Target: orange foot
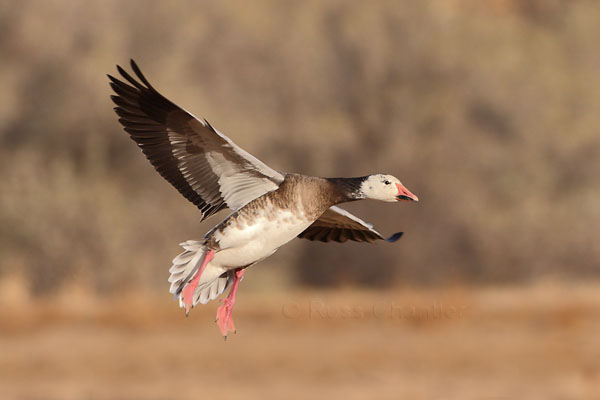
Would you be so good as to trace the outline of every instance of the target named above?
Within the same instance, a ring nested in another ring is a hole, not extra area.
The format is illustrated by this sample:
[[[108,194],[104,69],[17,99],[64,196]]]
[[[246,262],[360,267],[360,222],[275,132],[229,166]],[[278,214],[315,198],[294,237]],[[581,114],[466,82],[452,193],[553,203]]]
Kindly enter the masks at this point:
[[[219,328],[221,332],[225,339],[227,338],[227,333],[230,331],[236,333],[234,322],[232,317],[233,307],[235,302],[230,300],[229,297],[222,300],[222,305],[218,308],[217,313],[216,321]]]
[[[232,316],[233,308],[235,303],[235,299],[239,284],[243,277],[244,273],[244,269],[237,269],[235,272],[234,281],[230,293],[226,298],[222,300],[222,304],[217,311],[216,322],[225,340],[227,339],[227,335],[229,331],[236,333],[235,327]]]
[[[203,262],[201,266],[192,279],[192,280],[187,283],[182,292],[182,298],[185,308],[186,316],[188,315],[190,310],[193,306],[193,297],[195,290],[197,287],[202,274],[208,263],[213,259],[215,251],[211,249],[205,256]]]

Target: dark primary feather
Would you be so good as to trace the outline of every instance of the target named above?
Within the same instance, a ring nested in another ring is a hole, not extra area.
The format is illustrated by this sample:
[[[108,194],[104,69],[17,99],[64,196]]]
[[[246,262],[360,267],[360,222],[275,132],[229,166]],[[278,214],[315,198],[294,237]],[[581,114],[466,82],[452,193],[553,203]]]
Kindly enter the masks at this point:
[[[315,241],[328,242],[333,241],[341,243],[351,240],[359,242],[367,242],[372,243],[378,240],[385,240],[389,242],[394,242],[402,236],[402,232],[397,233],[386,239],[368,224],[345,210],[335,206],[325,211],[325,213],[297,237]]]
[[[158,172],[168,181],[185,197],[199,208],[203,215],[203,219],[226,207],[224,201],[213,197],[207,202],[190,184],[177,166],[178,162],[171,150],[171,146],[166,129],[167,116],[175,123],[176,127],[183,130],[186,123],[194,118],[160,94],[150,85],[132,59],[131,64],[134,71],[138,77],[146,86],[142,85],[129,75],[125,70],[118,66],[118,71],[133,87],[114,77],[109,75],[110,85],[117,95],[111,97],[116,105],[115,110],[124,129],[137,144]]]
[[[245,201],[252,200],[247,196],[256,196],[277,187],[282,181],[283,177],[238,147],[229,139],[215,130],[208,122],[198,120],[156,91],[144,76],[135,62],[131,59],[131,67],[137,77],[137,80],[119,66],[116,66],[124,81],[109,75],[110,84],[116,95],[110,96],[116,105],[115,110],[124,129],[137,144],[156,170],[185,197],[199,208],[204,219],[226,207],[237,208]],[[242,187],[250,182],[255,184],[254,189],[244,191]],[[223,177],[223,170],[227,170],[227,176]]]

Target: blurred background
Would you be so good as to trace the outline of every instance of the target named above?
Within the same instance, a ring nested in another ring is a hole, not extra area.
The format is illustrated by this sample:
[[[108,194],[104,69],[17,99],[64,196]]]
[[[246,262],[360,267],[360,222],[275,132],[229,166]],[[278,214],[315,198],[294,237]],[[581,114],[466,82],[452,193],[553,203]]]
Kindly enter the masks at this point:
[[[596,245],[600,219],[598,173],[600,169],[600,2],[580,0],[287,1],[19,1],[0,3],[0,264],[0,393],[4,398],[137,399],[264,397],[427,398],[593,398],[600,395],[600,347],[594,340],[600,325],[600,246]],[[226,211],[200,224],[198,211],[157,174],[116,121],[106,73],[116,74],[115,63],[127,67],[133,57],[152,84],[171,100],[203,118],[274,169],[323,176],[360,176],[376,172],[392,173],[422,200],[417,204],[356,203],[344,206],[386,234],[402,230],[406,234],[397,244],[323,244],[297,240],[249,271],[243,284],[235,319],[240,332],[224,345],[212,320],[216,302],[196,309],[187,320],[167,292],[167,271],[183,240],[199,238],[226,215]]]

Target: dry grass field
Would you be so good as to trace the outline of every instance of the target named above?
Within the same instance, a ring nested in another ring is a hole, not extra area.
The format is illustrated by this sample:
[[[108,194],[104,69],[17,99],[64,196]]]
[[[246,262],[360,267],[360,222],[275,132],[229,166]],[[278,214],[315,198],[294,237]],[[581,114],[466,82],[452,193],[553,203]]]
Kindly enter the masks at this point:
[[[216,303],[195,309],[187,319],[168,298],[138,295],[107,300],[90,300],[83,291],[72,290],[70,294],[48,301],[13,300],[0,310],[0,397],[4,399],[269,399],[343,398],[354,399],[592,399],[600,397],[600,348],[597,337],[600,330],[600,285],[546,284],[519,287],[431,290],[356,291],[348,289],[339,291],[241,292],[235,316],[238,332],[224,342],[212,320]]]

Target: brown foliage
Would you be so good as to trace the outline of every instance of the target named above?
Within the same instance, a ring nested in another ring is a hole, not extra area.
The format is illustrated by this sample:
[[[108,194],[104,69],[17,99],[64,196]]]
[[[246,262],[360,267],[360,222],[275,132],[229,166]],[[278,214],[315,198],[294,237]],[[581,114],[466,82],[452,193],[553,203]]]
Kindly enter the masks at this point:
[[[100,291],[137,285],[163,286],[169,261],[178,251],[177,242],[201,236],[214,220],[198,227],[195,209],[158,177],[121,130],[111,109],[106,73],[114,73],[114,65],[135,58],[153,84],[175,102],[203,117],[275,169],[326,176],[357,176],[379,171],[396,175],[423,200],[418,205],[353,204],[348,207],[386,233],[403,229],[407,235],[396,245],[324,245],[297,242],[262,266],[263,274],[284,277],[292,269],[277,264],[295,264],[296,278],[308,283],[333,285],[347,282],[386,285],[397,282],[493,281],[520,280],[551,273],[574,277],[599,274],[600,247],[593,245],[600,221],[596,175],[600,167],[599,124],[600,89],[598,39],[600,4],[583,1],[537,1],[331,2],[126,2],[112,0],[80,2],[5,1],[0,7],[0,168],[4,179],[0,199],[0,273],[22,273],[29,277],[36,294],[53,288],[65,280],[85,278]]]

